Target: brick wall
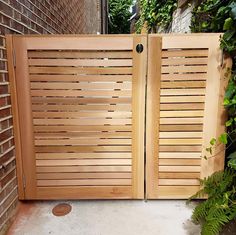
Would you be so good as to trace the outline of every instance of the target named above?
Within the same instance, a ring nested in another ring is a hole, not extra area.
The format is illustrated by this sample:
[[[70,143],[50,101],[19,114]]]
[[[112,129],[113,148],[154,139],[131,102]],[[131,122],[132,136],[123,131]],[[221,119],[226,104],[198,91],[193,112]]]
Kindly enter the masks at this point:
[[[173,15],[173,19],[170,31],[168,32],[173,33],[190,33],[191,16],[192,16],[191,12],[193,8],[195,5],[196,1],[189,1],[188,0],[189,4],[186,4],[180,8],[177,8]]]
[[[100,23],[100,0],[20,0],[0,0],[0,235],[6,229],[18,203],[17,194],[17,189],[15,163],[14,142],[10,100],[8,78],[7,64],[6,55],[5,34],[54,34],[89,33],[95,33],[100,32],[101,28]]]

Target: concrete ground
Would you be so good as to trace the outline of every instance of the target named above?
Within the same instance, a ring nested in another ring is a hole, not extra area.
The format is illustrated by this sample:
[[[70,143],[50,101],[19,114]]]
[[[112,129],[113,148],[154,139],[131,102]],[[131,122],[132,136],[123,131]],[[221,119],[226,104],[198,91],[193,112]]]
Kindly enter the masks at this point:
[[[57,217],[52,214],[53,207],[59,203],[58,201],[48,202],[24,203],[21,208],[13,225],[8,233],[8,235],[89,235],[200,235],[199,226],[194,225],[190,221],[193,205],[186,205],[186,201],[180,201],[158,200],[156,201],[150,201],[146,202],[142,201],[65,201],[72,206],[72,210],[68,215],[61,217]]]

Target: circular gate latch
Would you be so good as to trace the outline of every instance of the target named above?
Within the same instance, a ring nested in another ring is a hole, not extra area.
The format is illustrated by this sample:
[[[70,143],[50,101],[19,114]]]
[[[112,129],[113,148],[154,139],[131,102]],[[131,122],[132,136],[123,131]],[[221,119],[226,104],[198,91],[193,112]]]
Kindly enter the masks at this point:
[[[139,53],[142,53],[143,51],[143,45],[142,44],[138,44],[136,47],[136,51]]]

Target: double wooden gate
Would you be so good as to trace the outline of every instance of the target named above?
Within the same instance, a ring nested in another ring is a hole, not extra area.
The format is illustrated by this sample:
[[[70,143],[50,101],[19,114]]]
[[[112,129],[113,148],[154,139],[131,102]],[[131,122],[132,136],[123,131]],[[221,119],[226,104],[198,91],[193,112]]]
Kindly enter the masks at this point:
[[[199,189],[198,178],[203,177],[223,168],[224,156],[223,152],[207,161],[202,159],[210,139],[216,136],[224,129],[221,121],[223,112],[222,105],[223,78],[221,70],[221,52],[219,48],[219,34],[170,36],[158,35],[92,36],[8,36],[7,40],[10,78],[15,132],[16,152],[19,193],[20,199],[75,199],[92,198],[141,199],[145,197],[145,179],[147,198],[186,198]]]

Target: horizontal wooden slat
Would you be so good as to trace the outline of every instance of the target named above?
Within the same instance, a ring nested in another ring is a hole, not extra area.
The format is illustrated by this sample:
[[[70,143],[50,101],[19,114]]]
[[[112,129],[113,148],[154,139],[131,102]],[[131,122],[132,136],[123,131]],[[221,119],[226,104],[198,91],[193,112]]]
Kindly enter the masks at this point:
[[[159,159],[166,159],[170,158],[175,159],[187,158],[185,159],[191,158],[195,158],[200,159],[201,157],[201,153],[199,152],[200,153],[194,152],[185,152],[187,153],[183,152],[160,152],[159,155]]]
[[[131,180],[129,179],[91,179],[85,180],[87,179],[83,179],[79,180],[37,180],[37,186],[66,186],[64,185],[70,186],[74,185],[75,186],[90,186],[88,185],[95,186],[99,185],[103,186],[120,185],[131,185]]]
[[[92,68],[94,67],[86,68],[87,67],[82,68],[78,68],[74,67],[70,68],[66,67],[29,67],[29,73],[32,74],[91,74],[116,74],[132,74],[132,68],[121,67],[111,68]],[[199,69],[195,69],[196,71],[200,69],[199,67]]]
[[[201,165],[201,161],[200,157],[199,159],[172,159],[168,158],[170,159],[159,159],[159,165],[162,166],[190,166],[188,165],[193,166],[199,166]]]
[[[202,143],[202,139],[193,139],[187,138],[189,139],[160,139],[159,142],[160,145],[201,145]]]
[[[167,145],[163,146],[162,144],[160,147],[159,145],[159,151],[162,152],[198,152],[202,151],[202,146],[198,145],[194,145],[190,146],[192,145],[186,146],[188,145],[183,146]]]
[[[203,110],[204,108],[204,103],[172,103],[174,104],[171,103],[167,104],[160,104],[160,109],[161,111],[166,110],[172,110],[170,111],[177,110]]]
[[[131,165],[131,159],[65,159],[67,160],[59,159],[53,160],[49,159],[51,160],[36,160],[36,166],[97,166],[104,165],[109,166],[109,165],[113,166],[120,165]]]
[[[182,72],[189,73],[199,73],[203,72],[201,73],[207,72],[207,66],[204,65],[200,66],[194,66],[188,65],[190,66],[162,66],[162,73],[166,73],[170,74],[177,73],[184,73]]]
[[[199,180],[195,179],[159,179],[159,185],[200,185]]]
[[[133,117],[131,112],[105,112],[107,111],[101,112],[91,112],[93,111],[87,112],[52,112],[46,111],[48,112],[33,112],[33,117],[36,118],[44,117],[45,118],[53,118],[51,117],[58,118],[77,118],[81,117],[96,118],[104,117],[106,118],[110,117],[115,118],[124,118],[124,119]]]
[[[66,132],[64,131],[76,132],[80,131],[81,132],[87,131],[91,132],[106,131],[131,131],[133,126],[129,125],[92,125],[94,126],[88,125],[87,126],[85,125],[81,126],[75,125],[54,126],[39,126],[35,125],[34,128],[35,131],[46,132],[57,132],[61,131]]]
[[[91,125],[103,125],[107,124],[113,125],[122,125],[131,124],[133,120],[129,119],[91,119],[93,118],[87,119],[87,118],[85,119],[34,119],[33,122],[36,125],[79,125],[77,126],[86,125],[84,126]]]
[[[186,186],[159,186],[158,189],[158,198],[161,199],[184,199],[188,198],[193,195],[198,191],[200,190],[200,187],[198,186],[188,186],[184,185]]]
[[[84,104],[130,104],[131,102],[131,97],[124,97],[126,98],[120,97],[101,98],[100,97],[86,98],[81,97],[71,98],[67,97],[61,98],[63,97],[58,98],[50,97],[32,97],[32,100],[33,104],[39,103],[42,104],[48,103],[46,104],[54,103],[59,104],[57,103],[64,104],[71,104],[75,105]]]
[[[37,198],[34,199],[58,199],[110,199],[128,199],[132,198],[132,187],[130,186],[70,186],[70,190],[69,191],[67,186],[63,186],[59,187],[38,187],[37,190]],[[31,200],[35,198],[30,198]]]
[[[165,96],[161,96],[160,98],[160,102],[163,103],[200,103],[205,101],[205,97],[203,96],[187,96],[189,97],[183,96],[169,96],[171,97]]]
[[[72,172],[74,173],[45,173],[37,174],[37,179],[104,179],[116,179],[114,178],[121,179],[131,179],[133,174],[124,172],[118,172],[110,173],[105,172],[99,173],[101,172],[89,173],[78,173]]]
[[[199,179],[200,177],[200,172],[189,172],[191,173],[187,172],[160,172],[158,175],[159,178],[162,179]]]
[[[102,97],[111,96],[131,96],[131,91],[129,90],[88,90],[31,90],[31,95],[34,96],[46,96],[50,97],[57,96],[61,97],[66,96],[70,97],[77,96],[93,96],[97,97],[102,96]]]
[[[90,110],[95,111],[99,110],[114,111],[131,111],[132,109],[131,105],[129,104],[125,104],[107,105],[42,105],[38,104],[40,105],[32,105],[32,110],[35,111],[46,111],[51,110],[58,111],[83,111]]]
[[[162,172],[200,172],[201,170],[201,166],[159,166],[159,171]]]
[[[160,113],[160,117],[203,117],[204,115],[204,111],[200,111],[202,110],[198,111],[161,111]]]
[[[63,59],[57,58],[59,59],[29,59],[28,61],[30,66],[34,65],[39,66],[112,66],[116,67],[117,66],[132,66],[132,60],[130,59],[122,59],[124,60],[118,59],[93,59],[81,59]]]
[[[49,173],[50,172],[131,172],[131,166],[121,166],[117,165],[119,166],[57,166],[41,167],[37,167],[36,169],[37,173],[41,173],[45,172]]]
[[[46,74],[44,74],[39,75],[29,75],[30,81],[43,81],[50,82],[54,81],[61,82],[65,81],[74,82],[72,81],[76,82],[80,81],[81,82],[94,82],[103,81],[112,82],[127,81],[131,81],[132,79],[132,75],[62,75]]]
[[[130,51],[55,51],[33,51],[29,50],[28,53],[28,57],[31,58],[132,58],[132,52]]]
[[[96,152],[130,152],[131,150],[131,146],[43,146],[37,147],[36,145],[35,149],[36,153],[55,153],[62,152],[60,153],[73,152],[87,153]]]
[[[203,129],[203,125],[201,124],[196,124],[192,125],[184,124],[186,125],[182,124],[184,125],[160,125],[160,131],[181,131],[179,132],[184,131],[182,132],[188,131],[192,132],[193,131],[202,131]]]
[[[37,160],[42,159],[40,160],[58,159],[91,159],[104,159],[102,158],[108,159],[112,159],[114,158],[119,159],[117,158],[126,159],[130,159],[132,155],[130,154],[132,153],[36,153],[36,158]]]
[[[162,81],[161,84],[161,89],[166,88],[183,88],[181,89],[188,88],[205,88],[206,86],[206,82],[204,81]]]
[[[124,82],[120,83],[110,82],[79,82],[81,83],[75,82],[66,82],[68,83],[62,82],[31,82],[31,89],[46,89],[59,90],[57,89],[64,90],[68,89],[73,90],[81,89],[92,90],[104,90],[106,93],[107,89],[112,89],[112,90],[116,89],[129,90],[133,87],[132,86],[131,82]]]
[[[203,135],[203,133],[201,132],[160,132],[159,135],[160,138],[201,138]]]
[[[200,88],[198,89],[161,89],[161,93],[159,93],[163,96],[181,96],[185,95],[187,100],[188,96],[193,95],[205,95],[205,89],[200,89]]]
[[[173,74],[162,74],[161,77],[161,81],[197,81],[195,80],[199,81],[200,80],[205,81],[207,78],[207,73],[184,73],[186,74],[182,73],[177,73]]]
[[[160,118],[160,124],[199,124],[203,123],[203,118]]]
[[[107,138],[131,138],[132,136],[132,132],[97,132],[93,131],[95,132],[74,132],[58,133],[52,132],[54,133],[37,133],[36,131],[34,135],[36,139],[54,139],[77,138],[77,139],[83,137],[88,137]]]
[[[83,138],[79,139],[65,139],[47,140],[35,140],[35,145],[42,146],[49,146],[54,145],[52,146],[63,145],[75,145],[73,146],[84,145],[86,146],[91,145],[107,145],[105,146],[112,145],[131,145],[132,141],[131,139],[100,139],[96,138],[86,139]]]
[[[178,57],[174,58],[168,57],[170,58],[163,58],[162,61],[162,65],[200,65],[207,64],[208,62],[208,58],[197,57],[193,58],[184,58]],[[164,53],[165,55],[165,52]]]
[[[195,49],[185,50],[181,49],[177,49],[175,50],[163,50],[162,53],[162,57],[197,57],[202,56],[200,57],[204,56],[204,57],[208,56],[208,49],[200,50]]]

